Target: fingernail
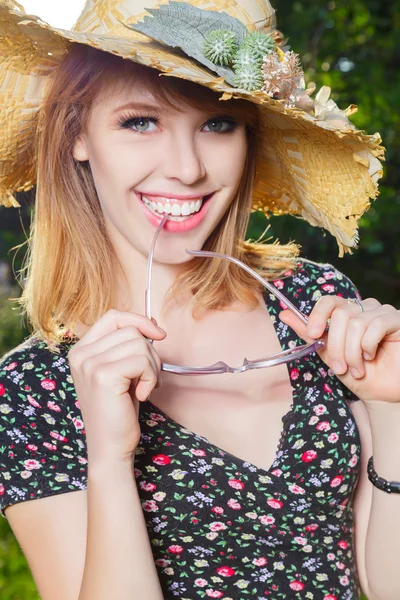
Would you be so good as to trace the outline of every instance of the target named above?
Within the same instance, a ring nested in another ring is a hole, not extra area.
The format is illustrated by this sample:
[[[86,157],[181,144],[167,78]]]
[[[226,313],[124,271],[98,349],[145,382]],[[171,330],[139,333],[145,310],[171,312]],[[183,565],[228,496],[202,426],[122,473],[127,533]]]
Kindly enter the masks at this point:
[[[162,327],[157,326],[157,327],[159,330],[160,331],[165,334],[166,334],[166,331],[161,328]]]
[[[363,352],[363,358],[366,360],[372,360],[373,358],[373,356],[365,352]]]
[[[352,367],[351,366],[350,371],[352,376],[357,379],[363,377],[363,375],[359,370]]]
[[[157,327],[158,325],[158,324],[155,318],[153,317],[152,316],[151,320]]]
[[[331,367],[333,371],[337,374],[342,374],[346,372],[346,367],[339,361],[333,361]]]

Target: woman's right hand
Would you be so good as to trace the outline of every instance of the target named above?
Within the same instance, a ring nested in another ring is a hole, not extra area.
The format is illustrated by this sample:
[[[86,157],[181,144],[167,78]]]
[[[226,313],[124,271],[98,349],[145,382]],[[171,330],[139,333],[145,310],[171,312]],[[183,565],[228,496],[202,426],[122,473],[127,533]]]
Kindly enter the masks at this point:
[[[151,344],[145,338],[160,340],[165,339],[166,333],[143,315],[111,309],[101,317],[71,349],[68,354],[68,358],[86,432],[88,459],[91,463],[103,463],[131,461],[140,439],[140,426],[138,420],[138,401],[146,401],[153,389],[161,385],[161,360]]]

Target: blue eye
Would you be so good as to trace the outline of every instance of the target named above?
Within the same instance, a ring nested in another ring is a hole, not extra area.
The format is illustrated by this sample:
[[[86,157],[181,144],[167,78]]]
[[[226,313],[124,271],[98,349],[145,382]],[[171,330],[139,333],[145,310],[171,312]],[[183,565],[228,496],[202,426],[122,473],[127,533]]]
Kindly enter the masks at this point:
[[[130,130],[135,131],[139,133],[145,133],[155,131],[155,129],[150,129],[150,125],[152,124],[156,125],[158,122],[158,116],[133,116],[125,115],[127,116],[122,116],[118,123],[121,128]]]
[[[233,131],[237,127],[237,123],[233,120],[221,118],[215,118],[208,121],[207,126],[211,127],[210,131],[217,133],[227,133]]]

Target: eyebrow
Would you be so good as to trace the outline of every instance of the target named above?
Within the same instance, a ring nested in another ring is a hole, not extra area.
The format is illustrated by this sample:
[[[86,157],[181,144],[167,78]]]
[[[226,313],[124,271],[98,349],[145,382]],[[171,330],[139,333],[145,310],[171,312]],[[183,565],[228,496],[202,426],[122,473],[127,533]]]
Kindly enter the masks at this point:
[[[155,104],[148,104],[132,102],[130,102],[123,105],[119,106],[112,111],[112,115],[122,110],[126,110],[130,108],[134,108],[140,110],[149,111],[153,111],[160,108]]]

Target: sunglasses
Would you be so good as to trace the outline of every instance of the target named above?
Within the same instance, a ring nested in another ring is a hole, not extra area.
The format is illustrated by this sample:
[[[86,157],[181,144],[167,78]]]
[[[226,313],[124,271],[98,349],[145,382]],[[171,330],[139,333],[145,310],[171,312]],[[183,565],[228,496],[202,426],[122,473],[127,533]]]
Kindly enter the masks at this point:
[[[228,373],[239,373],[254,369],[270,367],[290,362],[296,359],[304,357],[323,348],[326,344],[321,338],[311,343],[303,345],[277,353],[261,359],[249,361],[245,358],[242,365],[237,367],[232,367],[221,361],[205,367],[172,365],[167,363],[161,363],[161,371],[182,375],[206,375]],[[230,261],[242,268],[256,279],[278,299],[285,303],[288,308],[301,319],[304,324],[307,324],[308,318],[304,315],[273,285],[262,278],[259,274],[239,260],[226,254],[207,251],[186,250],[187,253],[193,256],[210,257],[216,257]],[[147,318],[151,319],[151,279],[153,258],[157,239],[168,217],[167,213],[160,222],[153,239],[148,259],[147,272],[147,280],[145,294],[145,314]],[[147,338],[150,343],[154,341]]]

